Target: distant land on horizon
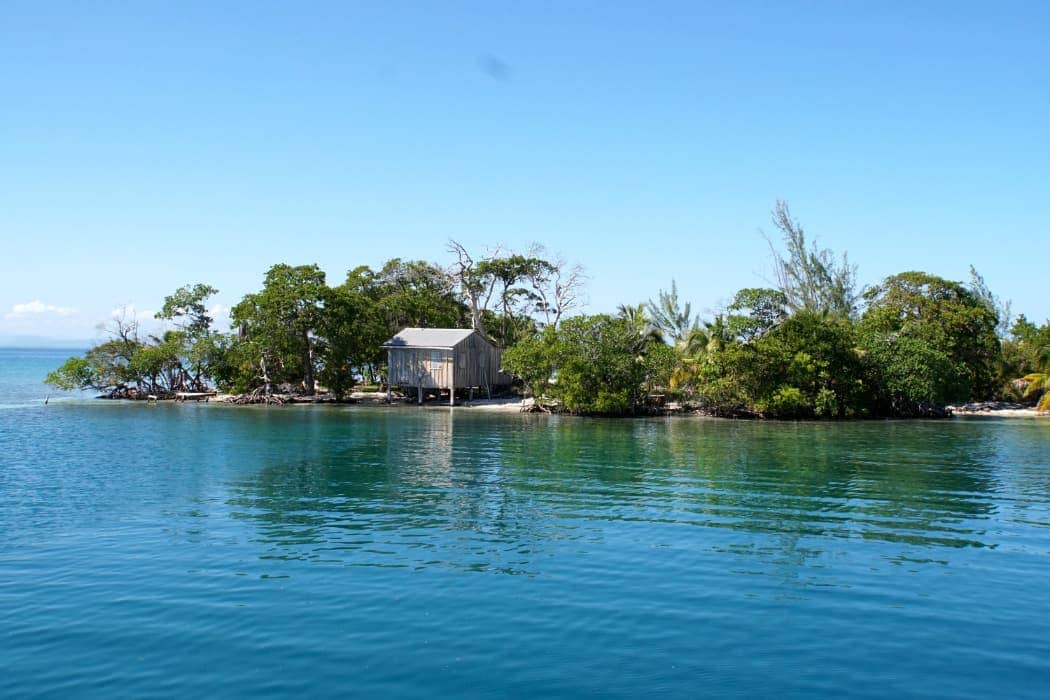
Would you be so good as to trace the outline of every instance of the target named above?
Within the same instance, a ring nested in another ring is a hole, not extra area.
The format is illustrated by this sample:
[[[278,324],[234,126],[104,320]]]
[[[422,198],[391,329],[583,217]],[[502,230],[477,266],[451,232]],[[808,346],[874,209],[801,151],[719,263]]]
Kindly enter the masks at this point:
[[[0,349],[64,349],[80,351],[84,351],[97,343],[90,339],[77,339],[59,338],[31,335],[0,335]]]

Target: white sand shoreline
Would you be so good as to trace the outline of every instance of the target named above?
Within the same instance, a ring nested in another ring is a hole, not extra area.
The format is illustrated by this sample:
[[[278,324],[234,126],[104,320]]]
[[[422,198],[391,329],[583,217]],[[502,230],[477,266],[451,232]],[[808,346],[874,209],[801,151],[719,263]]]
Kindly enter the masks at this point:
[[[1050,413],[1037,411],[1033,408],[1025,408],[1023,409],[998,409],[976,410],[959,410],[953,409],[952,414],[953,417],[989,417],[993,418],[997,417],[1004,418],[1050,418]]]
[[[1015,404],[1005,404],[993,402],[987,402],[948,406],[952,417],[1025,418],[1050,418],[1050,412],[1039,412],[1033,407],[1026,407]],[[472,401],[459,401],[454,407],[474,412],[499,413],[527,412],[535,402],[533,398],[505,397],[492,399],[477,398]],[[387,403],[385,393],[375,392],[354,392],[348,396],[358,405],[367,406],[394,406],[415,407],[415,403],[399,398],[395,399],[391,405]],[[220,394],[210,397],[210,402],[232,404],[238,395]],[[423,405],[429,408],[448,407],[447,402],[435,401],[428,401]],[[671,410],[668,415],[687,416],[700,415],[691,411],[679,411]],[[295,402],[288,405],[316,405],[309,402]]]

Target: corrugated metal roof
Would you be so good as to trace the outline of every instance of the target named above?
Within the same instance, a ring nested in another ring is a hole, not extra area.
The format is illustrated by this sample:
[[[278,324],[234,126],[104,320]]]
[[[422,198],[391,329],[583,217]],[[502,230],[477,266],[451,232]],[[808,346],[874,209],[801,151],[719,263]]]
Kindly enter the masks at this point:
[[[411,347],[434,348],[451,348],[470,336],[474,331],[469,329],[421,328],[404,328],[382,346],[385,347]]]

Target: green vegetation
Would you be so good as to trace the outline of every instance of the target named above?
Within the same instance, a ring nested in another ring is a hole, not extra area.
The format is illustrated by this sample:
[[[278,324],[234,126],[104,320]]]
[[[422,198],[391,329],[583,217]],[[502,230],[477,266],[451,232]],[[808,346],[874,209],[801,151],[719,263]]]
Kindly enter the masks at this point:
[[[1025,400],[1037,401],[1038,410],[1050,411],[1050,322],[1038,328],[1021,315],[1011,328],[1009,338],[1003,342],[1002,366],[999,377],[1022,377],[1007,385],[1009,390],[1019,391]]]
[[[873,358],[872,368],[881,375],[878,384],[882,412],[906,415],[924,415],[934,412],[946,403],[991,398],[994,393],[994,365],[1001,352],[995,331],[998,320],[995,312],[961,284],[919,272],[906,272],[887,278],[882,284],[866,291],[868,308],[858,326],[862,346]]]
[[[669,364],[666,360],[670,349],[651,335],[640,335],[635,325],[626,319],[603,315],[569,317],[557,330],[551,327],[507,350],[504,356],[504,367],[521,378],[532,391],[570,412],[620,415],[638,412],[644,405],[654,375],[669,374]]]
[[[112,320],[107,329],[110,338],[92,348],[82,357],[72,357],[45,378],[46,383],[64,390],[93,389],[114,395],[131,397],[169,394],[175,391],[203,391],[223,350],[223,340],[211,330],[212,319],[207,315],[206,300],[217,291],[208,285],[198,284],[181,288],[165,299],[161,310],[155,317],[171,322],[175,327],[160,336],[140,337],[138,321],[123,314]]]
[[[109,338],[49,374],[47,382],[63,389],[90,388],[123,398],[210,389],[268,396],[277,390],[312,395],[321,388],[340,400],[356,385],[381,386],[386,374],[383,342],[404,327],[474,327],[503,348],[503,366],[544,409],[583,414],[635,414],[668,399],[716,415],[794,419],[943,415],[946,404],[989,399],[1028,401],[1050,411],[1050,322],[1038,327],[1021,315],[1011,325],[1010,306],[994,295],[973,267],[968,285],[917,271],[901,272],[865,289],[857,286],[857,266],[810,241],[784,202],[776,202],[772,222],[782,236],[780,248],[770,239],[775,287],[744,287],[708,319],[693,314],[691,303],[680,299],[676,281],[645,303],[620,305],[615,314],[571,315],[582,299],[584,272],[537,246],[523,253],[506,250],[470,251],[459,242],[450,241],[451,266],[394,257],[376,271],[364,265],[350,269],[341,284],[331,286],[317,265],[276,264],[266,272],[260,290],[246,295],[231,311],[232,330],[214,330],[206,301],[217,291],[206,284],[186,285],[167,297],[157,317],[170,327],[161,334],[142,337],[135,319],[117,318],[109,328]]]

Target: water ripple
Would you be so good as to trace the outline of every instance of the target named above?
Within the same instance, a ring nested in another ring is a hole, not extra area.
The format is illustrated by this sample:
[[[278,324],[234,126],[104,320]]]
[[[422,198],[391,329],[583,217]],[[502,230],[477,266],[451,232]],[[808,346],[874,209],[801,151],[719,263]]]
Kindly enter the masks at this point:
[[[466,695],[814,695],[1038,696],[1045,685],[1050,609],[1045,582],[1050,571],[1050,432],[1038,423],[904,422],[841,424],[778,424],[691,420],[606,421],[424,410],[296,409],[276,411],[209,406],[64,405],[0,412],[0,624],[7,693],[22,695]]]

